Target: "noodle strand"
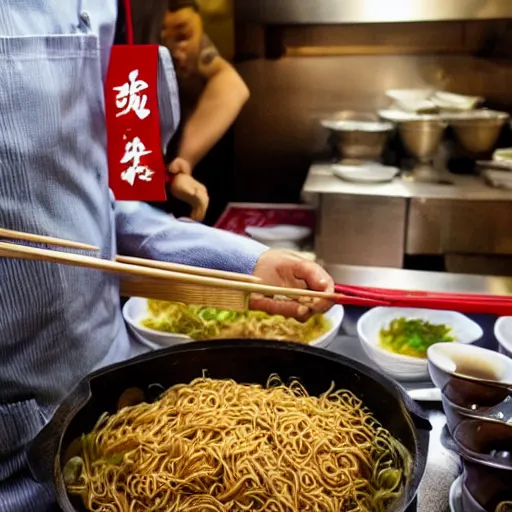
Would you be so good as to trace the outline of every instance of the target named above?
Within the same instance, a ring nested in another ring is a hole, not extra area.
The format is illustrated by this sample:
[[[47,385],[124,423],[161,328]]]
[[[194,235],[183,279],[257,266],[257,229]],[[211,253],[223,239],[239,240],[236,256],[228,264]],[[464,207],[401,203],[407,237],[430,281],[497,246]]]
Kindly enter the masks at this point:
[[[410,472],[411,460],[407,450],[382,427],[355,395],[345,390],[335,390],[333,385],[319,397],[310,396],[297,380],[287,387],[275,376],[271,376],[266,387],[240,384],[230,380],[197,379],[188,385],[177,385],[166,391],[157,402],[126,406],[111,416],[102,416],[91,433],[82,438],[79,456],[69,461],[79,462],[80,472],[68,484],[69,493],[81,496],[86,507],[93,512],[325,512],[384,512],[394,500],[402,497]]]

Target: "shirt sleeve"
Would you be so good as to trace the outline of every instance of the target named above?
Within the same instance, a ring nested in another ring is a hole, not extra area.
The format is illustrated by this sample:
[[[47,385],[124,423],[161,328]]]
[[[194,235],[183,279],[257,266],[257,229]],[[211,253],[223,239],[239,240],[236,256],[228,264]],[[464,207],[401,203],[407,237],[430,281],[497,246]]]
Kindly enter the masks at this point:
[[[209,227],[189,220],[177,219],[150,206],[145,203],[117,201],[115,205],[116,223],[118,250],[120,254],[229,271],[251,274],[259,256],[269,248],[251,239],[228,232]]]

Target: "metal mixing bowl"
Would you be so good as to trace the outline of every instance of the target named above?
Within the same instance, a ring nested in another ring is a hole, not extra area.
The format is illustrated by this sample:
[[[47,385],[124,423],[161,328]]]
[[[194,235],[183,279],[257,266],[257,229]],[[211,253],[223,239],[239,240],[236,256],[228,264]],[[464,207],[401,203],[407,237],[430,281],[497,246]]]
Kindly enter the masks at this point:
[[[450,115],[447,119],[450,125],[453,129],[456,137],[461,146],[468,152],[475,155],[490,153],[495,147],[503,127],[510,117],[507,113],[504,112],[480,110],[482,111],[473,111]]]
[[[342,158],[347,159],[370,160],[379,160],[389,135],[393,129],[393,125],[387,122],[373,121],[345,120],[337,120],[330,119],[321,121],[321,125],[331,132],[331,140],[333,140]]]
[[[443,121],[435,120],[420,120],[416,121],[407,121],[399,124],[399,132],[403,143],[407,151],[413,156],[421,160],[429,159],[433,157],[437,151],[447,124]]]

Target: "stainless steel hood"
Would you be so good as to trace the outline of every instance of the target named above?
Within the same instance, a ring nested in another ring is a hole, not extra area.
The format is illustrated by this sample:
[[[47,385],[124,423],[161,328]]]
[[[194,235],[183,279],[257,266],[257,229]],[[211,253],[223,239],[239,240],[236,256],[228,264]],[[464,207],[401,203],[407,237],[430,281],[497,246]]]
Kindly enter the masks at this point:
[[[437,21],[499,19],[512,19],[512,0],[235,0],[235,17],[238,22],[285,25],[290,24],[338,24]]]

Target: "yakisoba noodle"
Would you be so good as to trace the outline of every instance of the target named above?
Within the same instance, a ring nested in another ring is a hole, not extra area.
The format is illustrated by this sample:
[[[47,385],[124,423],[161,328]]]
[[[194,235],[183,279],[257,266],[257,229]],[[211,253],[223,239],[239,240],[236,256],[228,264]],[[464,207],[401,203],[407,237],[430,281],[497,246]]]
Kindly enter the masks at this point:
[[[249,338],[300,341],[308,343],[329,330],[331,326],[329,320],[322,315],[318,314],[310,318],[305,322],[301,322],[293,318],[288,318],[278,315],[270,315],[264,312],[247,310],[239,311],[220,310],[215,308],[177,303],[149,300],[148,305],[149,316],[142,321],[142,325],[151,329],[187,335],[196,340],[200,340],[216,338]]]
[[[396,499],[401,497],[410,472],[411,459],[406,449],[379,424],[358,398],[346,390],[334,391],[334,385],[319,398],[310,396],[298,382],[285,387],[277,376],[271,376],[267,388],[257,385],[242,385],[230,380],[196,379],[190,384],[171,387],[157,402],[125,407],[115,414],[101,418],[92,433],[82,438],[80,454],[69,461],[65,469],[69,492],[81,496],[88,510],[98,512],[257,512],[297,512],[384,511]]]

